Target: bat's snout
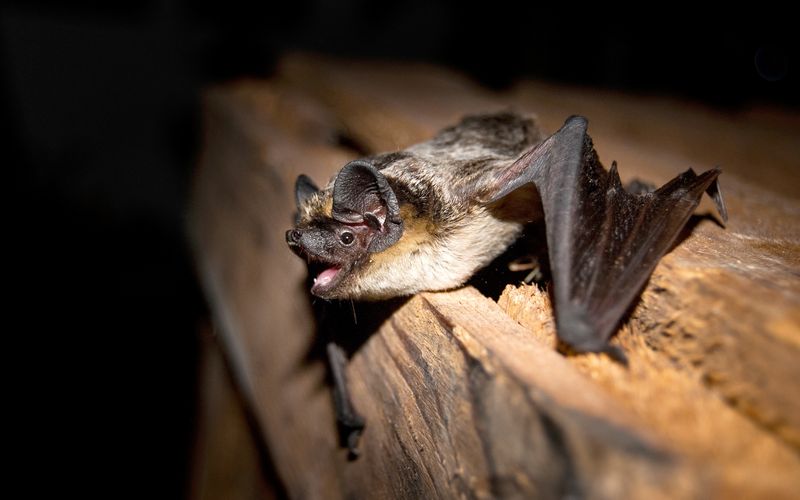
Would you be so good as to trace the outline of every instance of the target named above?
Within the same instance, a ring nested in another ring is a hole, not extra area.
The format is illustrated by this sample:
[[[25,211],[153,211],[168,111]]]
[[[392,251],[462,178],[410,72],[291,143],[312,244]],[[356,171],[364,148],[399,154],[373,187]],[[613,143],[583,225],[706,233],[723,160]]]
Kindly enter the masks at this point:
[[[323,231],[313,228],[295,228],[286,231],[285,235],[286,241],[291,250],[299,255],[327,261],[330,260],[329,252],[326,248],[331,246],[330,242],[326,239],[327,234]]]

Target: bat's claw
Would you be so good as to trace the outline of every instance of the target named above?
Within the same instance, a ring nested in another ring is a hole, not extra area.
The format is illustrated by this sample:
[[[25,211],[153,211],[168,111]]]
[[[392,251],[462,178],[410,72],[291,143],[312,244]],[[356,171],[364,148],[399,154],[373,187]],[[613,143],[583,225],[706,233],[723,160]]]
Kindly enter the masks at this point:
[[[360,456],[360,452],[358,448],[358,445],[362,431],[362,429],[352,429],[347,437],[348,459],[352,461],[356,459]]]
[[[360,456],[360,452],[358,448],[359,441],[365,427],[364,419],[357,417],[347,422],[339,421],[339,427],[341,443],[342,445],[347,447],[348,451],[348,460],[355,460]]]

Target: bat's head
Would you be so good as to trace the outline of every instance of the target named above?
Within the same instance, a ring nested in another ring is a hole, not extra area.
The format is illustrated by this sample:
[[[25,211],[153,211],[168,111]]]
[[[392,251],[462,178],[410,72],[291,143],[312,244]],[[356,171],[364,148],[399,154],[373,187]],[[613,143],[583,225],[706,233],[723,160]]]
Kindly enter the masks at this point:
[[[384,250],[399,240],[403,232],[398,201],[386,178],[370,162],[358,160],[349,163],[337,174],[332,189],[319,190],[308,177],[301,175],[296,181],[296,200],[298,212],[296,226],[285,234],[287,243],[294,252],[308,260],[310,271],[316,276],[311,291],[316,296],[331,299],[354,298],[357,294],[359,269],[369,263],[370,255]]]

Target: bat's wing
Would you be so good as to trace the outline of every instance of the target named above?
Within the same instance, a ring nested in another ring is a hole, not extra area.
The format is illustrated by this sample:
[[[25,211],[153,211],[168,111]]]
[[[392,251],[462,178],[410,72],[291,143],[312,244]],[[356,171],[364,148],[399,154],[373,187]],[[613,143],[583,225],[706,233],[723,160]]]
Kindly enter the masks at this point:
[[[525,184],[532,182],[537,186],[543,205],[549,256],[553,277],[557,331],[560,339],[580,352],[606,351],[608,338],[614,333],[622,317],[640,292],[660,259],[671,247],[706,191],[713,198],[723,220],[727,220],[727,214],[717,181],[720,170],[713,169],[697,175],[690,169],[655,191],[635,194],[627,192],[622,186],[614,163],[609,173],[601,166],[587,131],[587,120],[578,116],[569,118],[560,130],[505,169],[498,172],[485,199],[489,202],[498,200]]]

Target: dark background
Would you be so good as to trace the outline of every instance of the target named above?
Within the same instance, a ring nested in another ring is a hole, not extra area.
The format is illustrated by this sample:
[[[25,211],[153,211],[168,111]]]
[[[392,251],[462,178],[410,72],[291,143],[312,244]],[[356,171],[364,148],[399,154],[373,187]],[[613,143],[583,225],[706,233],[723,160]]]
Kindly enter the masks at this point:
[[[13,229],[11,271],[16,297],[8,320],[23,320],[10,332],[9,357],[22,364],[11,381],[20,398],[25,450],[19,460],[39,472],[29,491],[54,486],[69,490],[179,497],[185,494],[196,413],[197,327],[208,315],[193,273],[184,231],[188,182],[199,147],[199,94],[205,86],[245,75],[268,77],[281,53],[298,49],[348,56],[431,61],[458,69],[498,91],[521,77],[680,97],[732,112],[758,105],[798,110],[798,53],[788,14],[759,1],[742,11],[697,12],[697,5],[649,4],[639,11],[612,12],[569,5],[559,9],[529,1],[524,7],[496,1],[473,6],[460,2],[414,0],[395,4],[353,0],[298,0],[279,3],[158,1],[146,2],[18,2],[0,6],[0,109],[13,189],[8,214]]]

